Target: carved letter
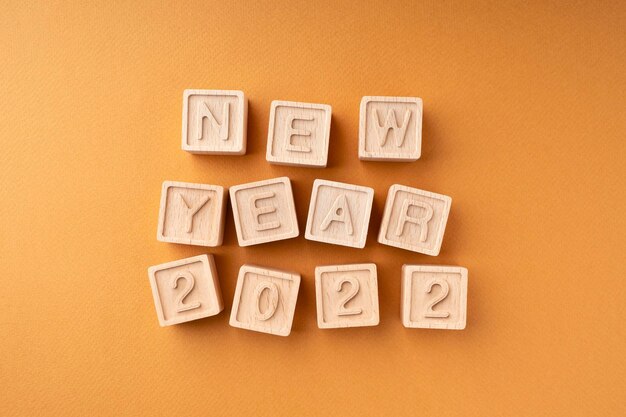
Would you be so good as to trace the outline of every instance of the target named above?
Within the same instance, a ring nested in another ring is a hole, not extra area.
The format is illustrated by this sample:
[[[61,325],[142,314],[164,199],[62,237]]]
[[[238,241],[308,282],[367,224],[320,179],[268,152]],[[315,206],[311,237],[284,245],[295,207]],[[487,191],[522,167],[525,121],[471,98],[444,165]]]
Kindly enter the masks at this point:
[[[402,124],[402,126],[398,126],[394,109],[390,109],[387,113],[384,124],[382,126],[379,119],[378,111],[374,111],[375,121],[375,129],[378,136],[379,143],[381,147],[386,144],[388,131],[392,128],[396,146],[401,147],[404,141],[406,131],[411,115],[411,111],[408,109],[406,110]]]
[[[193,229],[193,218],[197,213],[210,199],[209,195],[204,199],[200,201],[193,207],[186,201],[182,194],[179,194],[182,200],[185,205],[190,211],[190,212],[187,218],[186,229],[187,233],[191,233]]]
[[[292,144],[291,139],[294,136],[304,136],[311,137],[311,132],[307,130],[303,129],[294,129],[293,124],[294,120],[310,121],[314,120],[313,116],[298,116],[291,114],[287,116],[287,121],[285,133],[287,139],[285,146],[286,150],[293,152],[301,152],[306,153],[311,152],[311,148],[307,146],[298,146]]]
[[[255,222],[254,226],[256,231],[261,231],[273,229],[280,227],[280,223],[278,220],[270,222],[262,223],[259,221],[259,217],[263,214],[274,213],[277,209],[275,205],[267,205],[259,207],[256,205],[256,201],[271,198],[275,196],[274,192],[269,191],[263,193],[257,194],[250,197],[250,204],[253,214]]]
[[[229,102],[224,102],[222,116],[223,120],[221,126],[217,121],[213,114],[211,112],[206,101],[197,107],[198,131],[198,135],[197,140],[202,140],[204,133],[204,120],[209,119],[211,126],[215,129],[219,128],[218,133],[219,138],[223,141],[228,140],[229,132]]]
[[[397,237],[402,235],[405,223],[412,223],[420,226],[420,232],[419,241],[422,242],[426,241],[428,230],[428,222],[432,217],[434,212],[432,206],[424,202],[415,200],[406,199],[403,203],[398,224],[395,233]],[[408,211],[411,206],[422,207],[424,211],[421,217],[413,217],[409,216]]]
[[[345,194],[340,194],[335,200],[329,212],[322,222],[321,226],[321,230],[326,231],[332,222],[335,221],[341,222],[345,224],[347,234],[352,236],[353,232],[353,226],[350,213],[349,208]]]

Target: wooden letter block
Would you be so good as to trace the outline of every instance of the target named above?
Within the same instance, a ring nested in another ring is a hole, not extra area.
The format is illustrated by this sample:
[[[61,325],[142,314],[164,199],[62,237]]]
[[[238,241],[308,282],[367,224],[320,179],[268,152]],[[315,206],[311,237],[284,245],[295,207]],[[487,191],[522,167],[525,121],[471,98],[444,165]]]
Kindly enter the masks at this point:
[[[266,158],[270,163],[288,165],[319,167],[325,167],[327,163],[331,118],[331,106],[323,104],[316,104],[282,101],[273,101],[271,107]]]
[[[226,207],[225,189],[220,186],[167,181],[163,183],[161,198],[157,236],[157,241],[213,247],[222,245]]]
[[[189,89],[184,91],[182,131],[182,149],[191,153],[223,155],[241,155],[246,153],[247,110],[248,106],[247,99],[242,91],[214,90],[199,90]]]
[[[361,248],[365,246],[374,193],[372,188],[318,179],[314,181],[305,234],[305,239],[352,247]]]
[[[150,267],[148,272],[158,318],[161,326],[171,325],[216,315],[223,310],[223,305],[219,282],[216,271],[213,255],[200,255]]]
[[[235,186],[230,189],[230,194],[239,246],[247,246],[297,237],[299,233],[294,202],[290,180],[286,177],[272,179]]]
[[[299,274],[248,265],[243,265],[240,269],[230,319],[230,326],[282,336],[288,336],[291,330],[301,278]]]
[[[326,266],[316,267],[315,272],[316,298],[318,327],[323,329],[332,328],[375,326],[379,324],[379,315],[377,273],[376,265],[372,263],[360,264]]]
[[[468,272],[466,268],[449,266],[417,265],[404,265],[402,269],[401,302],[401,318],[404,326],[408,328],[453,329],[459,330],[466,328],[466,315]]]
[[[407,97],[381,97],[367,96],[362,98],[360,109],[359,148],[359,159],[364,160],[387,161],[414,161],[420,158],[421,154],[422,118],[423,106],[421,98]]]
[[[451,204],[451,197],[395,184],[389,189],[378,239],[379,243],[429,255],[434,256],[439,254]]]

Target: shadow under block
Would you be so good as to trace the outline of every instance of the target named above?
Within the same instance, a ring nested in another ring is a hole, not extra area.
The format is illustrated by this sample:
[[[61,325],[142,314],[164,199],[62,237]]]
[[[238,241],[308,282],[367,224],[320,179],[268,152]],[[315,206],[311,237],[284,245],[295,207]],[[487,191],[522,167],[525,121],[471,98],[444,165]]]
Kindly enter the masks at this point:
[[[402,269],[401,298],[401,317],[403,325],[408,328],[451,329],[461,330],[466,327],[468,271],[464,267],[424,265],[404,265]]]
[[[433,256],[437,256],[439,254],[451,205],[451,198],[447,196],[400,185],[394,184],[390,188],[388,193],[378,238],[379,243]]]
[[[242,155],[246,153],[246,137],[248,102],[243,92],[235,90],[204,90],[186,89],[183,96],[182,135],[182,149],[191,153],[223,155]]]
[[[168,326],[216,315],[224,309],[220,287],[213,256],[205,254],[149,267],[148,272],[157,315],[161,326]]]
[[[306,227],[305,238],[310,240],[358,248],[362,248],[365,246],[373,200],[374,191],[372,188],[318,179],[314,181]]]
[[[371,263],[363,264],[337,265],[316,267],[315,274],[317,317],[318,327],[322,329],[351,327],[374,326],[379,325],[379,311],[377,277],[377,269],[375,264]]]
[[[222,245],[226,208],[225,191],[223,187],[214,185],[197,184],[181,182],[165,181],[162,187],[157,235],[157,240],[165,242],[213,247]]]
[[[238,185],[230,188],[230,197],[239,245],[243,247],[258,244],[297,237],[299,232],[291,183],[287,176],[273,179]]]
[[[230,326],[282,336],[288,336],[291,330],[301,278],[299,274],[248,265],[243,265],[240,269],[237,282],[230,319]]]
[[[317,104],[283,101],[272,101],[271,106],[266,156],[267,161],[274,164],[317,167],[326,167],[328,156],[332,106],[321,104]]]
[[[413,97],[390,97],[364,96],[361,101],[360,110],[359,139],[359,159],[364,160],[405,162],[418,160],[421,154],[423,102],[421,98]]]

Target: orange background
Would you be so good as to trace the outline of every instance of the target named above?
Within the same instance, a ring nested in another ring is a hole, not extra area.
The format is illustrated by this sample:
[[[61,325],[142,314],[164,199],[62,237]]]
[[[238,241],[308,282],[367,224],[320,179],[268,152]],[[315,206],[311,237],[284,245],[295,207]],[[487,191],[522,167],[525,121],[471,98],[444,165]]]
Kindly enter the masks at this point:
[[[441,416],[626,416],[626,367],[625,170],[626,3],[618,1],[342,2],[337,0],[320,2],[123,2],[4,1],[0,13],[0,123],[1,153],[0,257],[3,275],[0,293],[0,413],[4,416],[234,415]],[[297,239],[245,248],[237,246],[231,210],[226,218],[225,245],[214,250],[155,241],[161,183],[164,179],[230,185],[284,175],[292,177],[300,227],[303,231],[312,183],[316,177],[373,186],[375,199],[366,249],[360,250]],[[219,316],[169,328],[159,328],[147,276],[147,266],[207,252],[215,254],[226,307]],[[182,93],[185,88],[241,89],[249,96],[248,153],[241,157],[194,156],[180,150]],[[399,319],[400,271],[402,263],[462,265],[469,269],[468,325],[465,331],[409,330]],[[228,321],[238,268],[245,262],[299,271],[303,278],[291,337],[281,338],[229,327]],[[424,99],[423,154],[416,163],[368,163],[357,160],[359,100],[363,95],[415,95]],[[453,196],[452,209],[440,257],[428,257],[375,243],[387,190],[395,182]],[[379,327],[322,331],[316,326],[313,271],[317,264],[369,262],[378,264],[381,318]],[[329,168],[320,170],[269,165],[264,159],[270,104],[275,98],[333,105]]]

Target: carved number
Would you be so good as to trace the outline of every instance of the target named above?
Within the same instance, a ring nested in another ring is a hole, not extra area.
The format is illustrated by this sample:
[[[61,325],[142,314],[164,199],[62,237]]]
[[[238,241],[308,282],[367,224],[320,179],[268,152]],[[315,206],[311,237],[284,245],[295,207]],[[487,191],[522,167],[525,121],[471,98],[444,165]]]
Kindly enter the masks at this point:
[[[442,288],[440,294],[431,301],[426,310],[425,317],[430,318],[446,318],[451,314],[447,311],[434,311],[433,309],[435,306],[446,298],[449,292],[449,286],[447,282],[442,280],[440,281],[434,280],[430,282],[430,283],[426,292],[431,293],[433,286],[438,285]]]
[[[177,308],[177,312],[182,312],[198,308],[201,306],[200,302],[196,302],[191,304],[184,304],[184,300],[194,287],[195,281],[193,276],[189,271],[184,271],[177,274],[171,283],[171,287],[175,290],[178,286],[178,281],[181,279],[185,280],[187,285],[182,291],[178,297],[176,301]]]
[[[340,302],[338,310],[337,315],[341,316],[362,314],[362,308],[355,308],[351,310],[346,309],[345,305],[356,296],[358,292],[360,287],[359,282],[356,278],[352,277],[348,277],[339,281],[336,286],[336,291],[341,292],[344,283],[350,283],[350,289],[342,301]]]
[[[276,311],[278,304],[278,289],[276,285],[272,282],[263,282],[256,286],[254,293],[256,300],[256,317],[258,320],[265,321],[269,319],[273,316]],[[262,295],[265,290],[269,291],[268,292],[268,306],[264,313],[263,311],[262,313],[260,304]]]

